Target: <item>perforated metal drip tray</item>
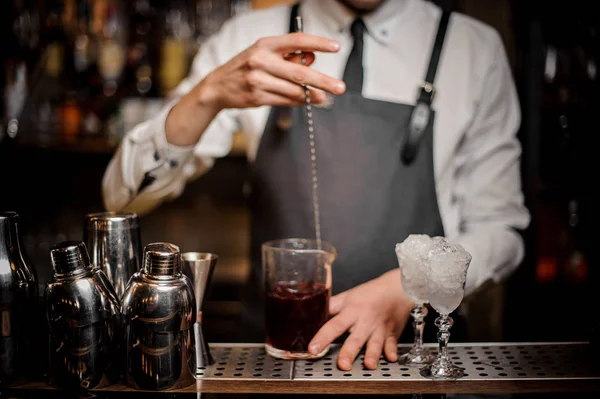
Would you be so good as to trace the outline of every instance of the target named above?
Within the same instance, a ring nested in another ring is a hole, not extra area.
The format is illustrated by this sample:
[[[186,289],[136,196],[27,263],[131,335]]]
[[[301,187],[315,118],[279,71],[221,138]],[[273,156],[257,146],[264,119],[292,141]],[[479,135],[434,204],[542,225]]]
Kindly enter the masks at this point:
[[[257,344],[211,344],[211,353],[215,361],[214,365],[202,369],[199,376],[203,379],[232,379],[236,380],[245,379],[255,379],[288,380],[292,379],[294,366],[293,362],[273,358],[266,353],[263,345]]]
[[[454,364],[464,369],[464,377],[460,380],[521,379],[526,379],[595,378],[600,379],[600,373],[590,370],[588,362],[583,361],[590,355],[586,351],[587,345],[583,344],[579,345],[574,344],[567,347],[559,345],[505,345],[497,346],[471,345],[455,345],[450,347],[449,356]],[[307,379],[332,379],[407,380],[421,380],[426,379],[419,374],[419,368],[400,365],[396,363],[389,363],[382,358],[376,370],[370,370],[363,367],[363,355],[358,359],[351,371],[347,372],[337,369],[335,360],[338,353],[334,353],[323,361],[313,362],[296,362],[295,366],[294,379],[298,380]],[[400,347],[400,353],[408,352],[409,347]],[[431,348],[433,353],[437,355],[437,349]]]
[[[460,381],[489,380],[571,380],[575,379],[600,381],[600,370],[592,362],[588,343],[538,343],[534,344],[450,344],[449,355],[453,363],[464,369],[465,375]],[[419,369],[388,362],[382,358],[376,370],[365,369],[363,365],[363,353],[357,359],[352,370],[347,372],[338,369],[336,363],[339,346],[333,346],[330,352],[324,358],[314,361],[287,361],[275,359],[267,355],[262,345],[235,344],[212,344],[211,349],[216,364],[205,369],[201,378],[205,380],[223,379],[244,380],[274,380],[317,381],[321,380],[336,381],[361,381],[427,380],[419,374]],[[410,345],[399,345],[400,354],[409,350]],[[438,349],[433,345],[426,345],[436,354]]]

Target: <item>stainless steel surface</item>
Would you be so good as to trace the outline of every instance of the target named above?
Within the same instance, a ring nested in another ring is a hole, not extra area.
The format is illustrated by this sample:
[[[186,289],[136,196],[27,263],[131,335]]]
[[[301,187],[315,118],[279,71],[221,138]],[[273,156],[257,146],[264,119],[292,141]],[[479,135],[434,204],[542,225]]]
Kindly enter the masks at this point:
[[[263,344],[210,344],[212,352],[215,359],[215,364],[209,367],[203,367],[200,371],[200,378],[205,379],[277,380],[290,380],[293,376],[293,368],[294,362],[277,359],[267,355]]]
[[[202,370],[199,368],[214,364],[214,360],[207,342],[204,338],[202,323],[202,305],[206,290],[211,281],[212,275],[218,259],[216,254],[196,252],[187,252],[182,254],[182,266],[183,272],[192,284],[194,293],[197,313],[194,325],[194,336],[196,344],[196,375],[200,375]]]
[[[138,216],[132,212],[102,212],[87,214],[84,221],[84,241],[88,248],[92,264],[102,269],[113,286],[117,294],[118,298],[122,298],[128,282],[132,275],[140,269],[140,265],[142,253],[140,228]]]
[[[195,356],[193,329],[196,313],[196,306],[191,283],[181,272],[181,255],[178,247],[168,243],[154,243],[146,246],[144,250],[144,267],[132,277],[123,298],[123,319],[125,331],[126,361],[125,384],[136,389],[155,390],[176,389],[194,384]]]
[[[465,369],[465,376],[460,381],[544,380],[589,379],[600,382],[600,369],[592,363],[589,344],[585,343],[540,343],[532,344],[458,344],[450,345],[449,354],[455,364]],[[360,355],[350,372],[337,369],[336,362],[340,345],[332,345],[331,352],[323,358],[315,361],[298,360],[294,361],[283,361],[267,356],[262,344],[212,344],[211,348],[216,361],[215,365],[204,368],[202,379],[285,379],[297,381],[422,381],[427,382],[431,381],[419,375],[419,368],[405,366],[381,360],[377,370],[367,370],[362,366],[363,354]],[[411,345],[399,345],[400,354],[409,350]],[[426,345],[435,353],[435,345]]]
[[[28,373],[27,364],[22,360],[34,358],[35,352],[30,350],[34,347],[31,341],[36,338],[34,334],[38,315],[37,308],[37,281],[34,270],[22,252],[18,227],[19,218],[17,212],[0,212],[0,355],[0,385],[10,382],[20,376]]]
[[[596,398],[600,390],[600,371],[588,343],[526,343],[520,344],[496,343],[453,345],[451,350],[456,350],[457,361],[462,361],[468,376],[454,381],[434,381],[422,377],[417,373],[397,364],[381,364],[376,371],[363,370],[358,360],[352,372],[340,374],[335,366],[335,355],[315,362],[277,360],[266,355],[262,344],[212,344],[211,349],[218,363],[202,370],[203,375],[193,384],[186,388],[171,392],[177,396],[214,394],[315,394],[319,395],[328,394],[377,395],[466,394],[475,396],[495,394],[564,393],[567,398],[582,392],[584,397]],[[14,392],[34,392],[49,389],[43,381],[18,385]],[[98,391],[101,397],[112,391],[121,395],[132,390],[118,383]],[[411,345],[400,345],[400,351],[408,350]],[[489,375],[471,375],[471,371]]]
[[[96,389],[111,385],[117,380],[119,371],[117,336],[119,329],[120,305],[111,285],[107,284],[102,271],[93,269],[85,245],[82,241],[68,241],[59,244],[52,248],[51,257],[54,273],[53,277],[46,285],[46,295],[47,317],[50,331],[49,344],[50,364],[48,369],[51,385],[67,389],[83,388],[88,389]]]
[[[464,368],[464,377],[459,380],[531,379],[592,378],[600,379],[599,369],[592,370],[587,360],[589,345],[576,343],[565,346],[557,344],[489,345],[467,344],[463,345],[451,344],[449,348],[449,355],[455,365]],[[316,379],[339,380],[427,380],[419,374],[419,368],[400,365],[382,360],[377,370],[367,370],[360,366],[363,360],[363,353],[350,372],[340,371],[334,364],[339,346],[321,362],[296,361],[295,365],[294,380],[312,380]],[[403,354],[411,347],[402,345],[400,349]],[[435,347],[428,345],[433,353],[437,354]]]

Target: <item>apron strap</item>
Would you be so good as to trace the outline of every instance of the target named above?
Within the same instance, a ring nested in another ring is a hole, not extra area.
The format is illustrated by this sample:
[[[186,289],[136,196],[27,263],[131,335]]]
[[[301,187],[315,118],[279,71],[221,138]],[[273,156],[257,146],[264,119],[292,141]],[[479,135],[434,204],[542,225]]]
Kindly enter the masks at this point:
[[[402,161],[405,165],[409,165],[413,162],[417,155],[422,134],[429,124],[431,113],[431,105],[435,92],[434,82],[442,50],[451,11],[444,10],[440,19],[436,36],[432,51],[426,76],[424,82],[420,87],[417,103],[413,111],[409,120],[409,125],[407,130],[402,148],[401,157]]]
[[[429,65],[424,82],[420,87],[417,104],[413,111],[409,120],[409,124],[402,147],[401,154],[402,162],[406,165],[410,165],[416,157],[418,150],[422,134],[429,124],[431,113],[431,106],[435,91],[434,82],[450,17],[451,11],[443,10],[439,23],[435,40],[430,57]],[[291,6],[289,24],[289,33],[295,32],[295,20],[299,13],[300,2]]]
[[[296,18],[299,14],[299,7],[300,3],[295,3],[291,8],[289,24],[289,29],[288,33],[293,33],[296,31],[295,24],[295,20]]]

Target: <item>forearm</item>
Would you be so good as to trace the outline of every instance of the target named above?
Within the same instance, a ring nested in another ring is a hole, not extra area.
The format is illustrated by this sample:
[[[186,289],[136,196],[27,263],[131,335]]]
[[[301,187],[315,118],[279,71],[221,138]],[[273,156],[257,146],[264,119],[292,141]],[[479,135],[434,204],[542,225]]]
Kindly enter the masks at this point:
[[[181,98],[177,104],[172,109],[167,118],[165,125],[166,138],[169,144],[177,146],[189,146],[194,145],[199,141],[203,134],[216,116],[220,112],[220,108],[214,104],[209,86],[205,79],[201,82],[192,90]]]

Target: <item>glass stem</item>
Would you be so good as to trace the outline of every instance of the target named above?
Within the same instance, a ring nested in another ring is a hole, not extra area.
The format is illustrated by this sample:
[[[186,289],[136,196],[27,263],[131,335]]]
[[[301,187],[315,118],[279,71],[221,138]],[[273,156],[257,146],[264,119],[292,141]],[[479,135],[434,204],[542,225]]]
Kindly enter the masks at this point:
[[[411,311],[411,315],[413,319],[414,339],[414,349],[419,351],[422,349],[423,341],[423,335],[425,324],[424,320],[428,312],[427,307],[421,304],[413,307]]]
[[[437,358],[438,361],[448,361],[448,343],[450,335],[449,331],[453,324],[453,319],[447,315],[440,315],[435,321],[435,325],[439,328],[437,336],[439,344],[439,352]]]

